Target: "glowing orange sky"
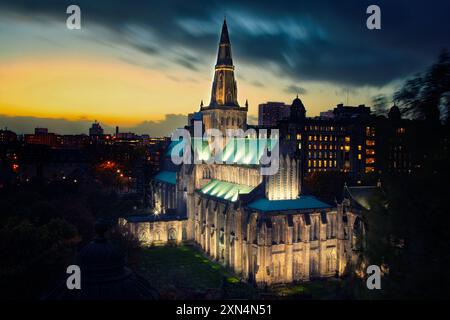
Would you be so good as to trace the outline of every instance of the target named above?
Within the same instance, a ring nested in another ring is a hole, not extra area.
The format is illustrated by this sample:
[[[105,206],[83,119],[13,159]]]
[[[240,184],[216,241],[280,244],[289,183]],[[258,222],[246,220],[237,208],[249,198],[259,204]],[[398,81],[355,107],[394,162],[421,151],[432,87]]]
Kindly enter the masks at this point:
[[[115,43],[98,41],[106,34],[103,29],[95,25],[76,32],[69,31],[59,21],[51,24],[20,23],[6,15],[0,26],[5,31],[0,34],[1,48],[0,55],[0,115],[13,116],[27,116],[45,118],[63,118],[69,120],[97,120],[108,125],[133,126],[144,121],[156,121],[164,119],[167,114],[187,114],[198,110],[201,99],[207,105],[209,101],[217,43],[211,43],[211,55],[198,56],[201,61],[199,69],[188,68],[173,62],[178,56],[171,56],[170,50],[164,55],[145,54],[132,48]],[[244,64],[237,54],[234,58],[238,90],[238,100],[242,106],[247,98],[249,102],[249,116],[257,117],[258,104],[270,101],[282,101],[290,104],[296,93],[286,91],[287,87],[294,85],[306,90],[301,97],[307,109],[307,116],[314,116],[346,100],[341,86],[324,82],[312,82],[294,83],[290,78],[277,74],[268,66],[252,66]],[[353,92],[349,104],[369,103],[368,98],[380,92],[374,87]],[[173,48],[174,52],[185,54],[185,49]],[[196,56],[197,52],[188,52],[192,56]]]
[[[56,118],[62,117],[70,120],[85,119],[97,119],[111,124],[132,125],[147,120],[161,120],[167,113],[186,114],[197,110],[200,100],[209,101],[210,81],[207,77],[194,81],[175,81],[160,70],[142,68],[113,59],[89,59],[77,57],[51,57],[35,59],[29,58],[0,64],[0,78],[5,80],[0,87],[0,102],[1,114],[15,116],[30,116]],[[279,100],[288,102],[294,97],[281,91],[275,87],[271,91],[238,82],[238,89],[241,105],[249,98],[250,103],[250,114],[257,115],[257,104],[270,100]],[[319,104],[332,106],[336,97],[327,98],[323,95],[315,95],[313,100],[310,96],[301,97],[309,108],[309,113],[320,110],[311,110],[311,104],[315,105]],[[177,75],[183,74],[183,70],[177,70]]]

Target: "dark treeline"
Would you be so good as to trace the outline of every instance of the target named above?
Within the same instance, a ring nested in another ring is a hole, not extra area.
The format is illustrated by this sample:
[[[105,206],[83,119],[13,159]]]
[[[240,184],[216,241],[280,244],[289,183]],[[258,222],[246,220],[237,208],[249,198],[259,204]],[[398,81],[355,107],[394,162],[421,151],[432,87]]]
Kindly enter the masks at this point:
[[[450,275],[448,271],[450,260],[450,189],[448,185],[450,178],[450,163],[449,150],[450,124],[448,120],[450,107],[450,55],[445,51],[440,56],[437,62],[424,72],[407,81],[393,96],[404,116],[422,121],[423,129],[412,138],[423,159],[423,164],[420,169],[410,174],[381,174],[382,192],[371,199],[371,210],[363,213],[363,218],[366,228],[364,238],[359,240],[364,244],[361,253],[361,263],[380,265],[383,272],[382,289],[369,292],[365,287],[365,283],[354,281],[347,281],[350,296],[358,298],[386,298],[407,299],[428,298],[442,299],[447,298],[450,285]]]
[[[101,184],[90,181],[85,183],[66,180],[49,182],[33,181],[27,184],[0,189],[0,254],[1,258],[0,277],[0,298],[5,299],[38,299],[63,278],[67,266],[76,262],[76,255],[79,249],[94,238],[93,226],[97,220],[104,219],[111,222],[116,221],[118,216],[131,210],[135,205],[135,201],[125,196],[120,197],[114,193],[103,191]],[[126,253],[135,256],[133,251],[137,250],[137,243],[132,239],[122,237],[120,233],[112,230],[109,237],[118,245],[122,246]]]

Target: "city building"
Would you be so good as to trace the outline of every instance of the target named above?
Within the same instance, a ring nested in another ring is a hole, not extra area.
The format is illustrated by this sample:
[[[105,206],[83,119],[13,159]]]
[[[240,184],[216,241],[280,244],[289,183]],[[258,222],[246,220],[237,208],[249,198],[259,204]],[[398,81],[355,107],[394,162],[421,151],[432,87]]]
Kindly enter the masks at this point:
[[[0,143],[7,143],[16,142],[17,140],[17,134],[12,131],[11,131],[6,128],[3,130],[2,128],[0,131]]]
[[[57,136],[55,133],[49,133],[47,128],[35,128],[35,133],[33,134],[25,134],[24,137],[25,143],[28,144],[46,145],[51,147],[55,147],[58,145]]]
[[[265,102],[267,103],[259,104],[258,109],[258,125],[261,126],[275,127],[278,123],[278,122],[287,118],[290,116],[291,106],[286,104],[282,102]]]
[[[104,131],[100,124],[96,121],[95,120],[90,129],[89,130],[89,136],[102,136],[104,133]]]

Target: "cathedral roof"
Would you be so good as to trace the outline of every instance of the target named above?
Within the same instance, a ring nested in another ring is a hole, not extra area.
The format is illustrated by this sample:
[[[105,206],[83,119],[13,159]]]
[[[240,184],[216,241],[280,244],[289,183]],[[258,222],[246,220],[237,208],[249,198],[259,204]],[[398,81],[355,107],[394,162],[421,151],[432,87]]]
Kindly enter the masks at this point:
[[[249,208],[254,210],[267,212],[274,211],[302,210],[309,209],[323,209],[332,208],[332,206],[326,203],[321,201],[315,197],[311,195],[301,195],[298,199],[288,200],[269,200],[266,198],[259,199],[253,202],[248,205]]]
[[[234,202],[238,199],[239,194],[247,194],[251,192],[255,187],[227,182],[215,179],[210,182],[200,189],[200,193],[218,198],[229,201]]]
[[[371,209],[370,205],[370,201],[373,196],[382,190],[377,186],[356,186],[352,187],[344,186],[344,197],[352,200],[353,206],[363,209],[367,210]]]
[[[247,137],[243,138],[235,137],[227,137],[225,146],[222,151],[221,155],[217,154],[215,158],[228,164],[249,165],[260,165],[260,160],[266,150],[273,151],[278,143],[277,139],[265,138],[251,138]],[[211,157],[211,150],[207,139],[201,138],[192,138],[191,140],[193,153],[202,161],[208,161]],[[185,140],[180,140],[176,141],[172,141],[169,146],[166,153],[167,156],[171,156],[174,149],[178,144],[181,144],[178,149],[179,153],[178,156],[182,157]]]
[[[176,172],[168,171],[160,171],[154,178],[154,180],[171,184],[176,184]]]

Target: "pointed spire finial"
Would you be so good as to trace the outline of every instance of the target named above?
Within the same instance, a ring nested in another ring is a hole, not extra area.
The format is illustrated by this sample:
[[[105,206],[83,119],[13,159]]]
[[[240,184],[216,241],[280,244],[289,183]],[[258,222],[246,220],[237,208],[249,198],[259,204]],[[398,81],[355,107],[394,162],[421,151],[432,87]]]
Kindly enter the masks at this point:
[[[203,107],[204,103],[203,105],[203,100],[201,100],[200,107]]]
[[[245,105],[248,109],[248,99],[246,99]]]
[[[296,98],[298,99],[299,97],[297,92]]]

